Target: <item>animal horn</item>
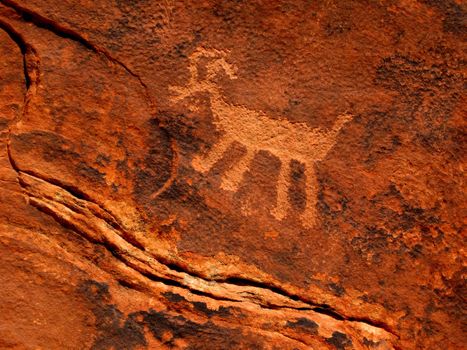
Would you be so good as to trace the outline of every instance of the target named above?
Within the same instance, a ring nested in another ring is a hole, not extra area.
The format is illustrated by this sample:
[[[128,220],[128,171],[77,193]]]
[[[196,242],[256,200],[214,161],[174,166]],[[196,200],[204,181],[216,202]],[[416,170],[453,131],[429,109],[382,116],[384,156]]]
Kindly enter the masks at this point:
[[[207,49],[203,47],[199,47],[190,57],[191,60],[196,61],[200,61],[198,60],[204,57],[205,58],[209,58],[226,57],[226,52],[219,50],[211,48],[212,49]]]

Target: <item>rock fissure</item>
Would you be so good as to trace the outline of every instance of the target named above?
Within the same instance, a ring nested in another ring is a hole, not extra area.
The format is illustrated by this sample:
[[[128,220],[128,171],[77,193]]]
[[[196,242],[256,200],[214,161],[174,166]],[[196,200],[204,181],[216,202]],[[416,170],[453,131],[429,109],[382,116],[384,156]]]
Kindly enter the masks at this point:
[[[281,305],[270,302],[261,302],[262,297],[252,297],[247,299],[267,309],[289,309],[314,312],[329,316],[338,321],[348,321],[365,323],[373,327],[381,328],[390,333],[397,336],[385,323],[364,318],[348,317],[342,315],[327,305],[315,304],[306,298],[291,293],[273,284],[269,284],[249,279],[233,277],[228,277],[224,279],[207,279],[199,274],[192,274],[178,264],[160,259],[156,259],[158,263],[163,264],[170,270],[176,265],[178,273],[187,274],[190,278],[203,279],[207,283],[219,283],[239,287],[246,286],[261,289],[288,299],[294,302],[302,303],[305,305],[293,307]],[[1,3],[17,12],[23,19],[37,26],[51,31],[57,35],[76,41],[92,51],[102,55],[112,62],[118,65],[139,81],[145,92],[151,108],[155,105],[149,95],[147,87],[140,77],[129,69],[126,65],[111,56],[106,50],[95,45],[76,32],[8,0],[0,0]],[[88,207],[97,218],[102,219],[108,225],[119,232],[119,235],[136,249],[144,250],[144,246],[125,230],[116,218],[105,208],[79,189],[72,185],[66,184],[59,180],[50,178],[33,171],[20,170],[12,158],[10,146],[11,128],[7,147],[9,160],[12,167],[18,174],[23,173],[40,179],[56,186],[66,191],[78,200],[88,202],[99,209]],[[25,102],[21,116],[17,123],[26,112],[29,102],[36,92],[37,85],[40,77],[40,62],[36,51],[10,24],[0,20],[0,27],[6,31],[18,45],[23,55],[27,91],[25,97]],[[154,281],[187,289],[194,294],[203,295],[218,300],[233,302],[241,302],[242,300],[227,298],[189,287],[185,284],[147,272],[142,272],[138,265],[130,264],[132,268],[138,271],[146,277]],[[40,199],[36,198],[30,202],[33,206],[52,216],[62,225],[70,227],[74,230],[82,233],[79,225],[73,225],[70,221],[65,219],[46,206],[40,204]],[[177,146],[172,139],[173,160],[170,177],[162,187],[150,197],[155,198],[167,189],[173,182],[176,176],[179,159]],[[107,244],[103,245],[122,261],[128,264],[117,251]]]
[[[27,42],[19,32],[14,29],[14,27],[7,22],[0,19],[0,29],[6,32],[9,37],[15,42],[21,52],[23,61],[24,78],[26,90],[22,109],[16,118],[9,122],[8,129],[7,147],[10,143],[12,127],[22,120],[27,111],[28,106],[30,101],[36,93],[37,87],[39,83],[40,75],[40,60],[36,50],[32,45]]]
[[[147,85],[140,76],[131,69],[126,64],[112,56],[109,51],[95,44],[76,31],[72,29],[45,17],[10,0],[0,0],[0,3],[13,10],[25,21],[33,24],[38,27],[49,31],[58,36],[75,41],[92,51],[103,56],[110,62],[120,67],[130,75],[137,80],[143,89],[145,98],[149,106],[150,112],[153,117],[156,113],[156,109],[154,101],[150,93]],[[154,199],[168,189],[173,183],[178,172],[179,162],[179,152],[177,143],[175,139],[171,137],[171,149],[173,156],[169,177],[162,187],[151,195],[151,198]],[[165,128],[159,125],[160,128],[165,130],[169,134],[170,134]],[[27,81],[30,81],[29,74],[26,77]],[[13,33],[16,33],[10,25]],[[32,48],[29,44],[26,48]],[[19,34],[15,36],[20,38]],[[34,50],[35,57],[37,57]]]
[[[182,288],[193,294],[204,296],[216,300],[239,303],[250,302],[267,309],[272,310],[285,309],[305,312],[312,312],[327,316],[339,322],[357,322],[381,329],[396,336],[392,330],[386,325],[367,319],[343,316],[325,304],[312,304],[308,301],[273,285],[248,279],[228,278],[221,280],[210,280],[190,274],[179,265],[176,271],[156,257],[149,257],[135,245],[124,238],[117,228],[95,214],[95,210],[90,209],[96,204],[83,199],[76,198],[67,188],[60,187],[56,181],[39,177],[35,174],[27,173],[17,169],[20,176],[20,182],[29,198],[31,205],[53,217],[59,223],[74,230],[92,242],[102,244],[118,259],[150,280],[170,286]],[[98,221],[103,220],[104,225]],[[58,191],[64,192],[59,195]]]
[[[14,27],[5,21],[0,20],[0,28],[6,32],[9,36],[16,44],[20,50],[23,56],[23,63],[25,79],[26,87],[27,91],[28,91],[37,86],[39,77],[39,71],[38,58],[37,53],[33,46],[26,42],[22,35],[14,29]],[[34,56],[35,60],[28,60],[27,56],[28,54]]]
[[[85,38],[79,33],[71,29],[43,16],[12,1],[8,0],[0,0],[0,3],[14,10],[27,22],[32,23],[36,26],[50,31],[61,37],[70,39],[80,43],[82,45],[94,52],[104,55],[108,60],[120,66],[128,73],[139,81],[144,90],[151,109],[154,109],[154,104],[149,94],[147,85],[143,81],[140,76],[135,73],[126,65],[112,56],[107,50],[96,45]]]
[[[462,145],[464,108],[462,76],[465,6],[456,1],[401,0],[380,2],[330,0],[329,4],[294,0],[233,2],[96,0],[92,1],[0,0],[0,175],[0,286],[0,348],[95,349],[177,348],[202,349],[456,349],[463,348],[462,303],[464,244],[462,237]]]

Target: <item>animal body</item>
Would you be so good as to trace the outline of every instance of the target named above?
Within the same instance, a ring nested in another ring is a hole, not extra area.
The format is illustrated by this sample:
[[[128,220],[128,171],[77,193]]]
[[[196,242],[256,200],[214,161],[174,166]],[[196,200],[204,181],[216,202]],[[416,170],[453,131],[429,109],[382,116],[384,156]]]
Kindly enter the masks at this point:
[[[242,106],[233,105],[226,102],[214,80],[217,74],[224,73],[232,79],[236,79],[235,68],[225,61],[226,53],[218,50],[211,50],[199,49],[190,57],[190,80],[186,86],[170,88],[176,93],[174,102],[197,93],[204,92],[208,93],[215,126],[223,134],[206,154],[196,155],[192,161],[192,165],[195,170],[205,174],[219,161],[230,146],[236,142],[244,146],[246,151],[242,158],[236,163],[223,175],[221,187],[225,190],[236,191],[241,184],[243,177],[255,155],[260,151],[268,151],[281,161],[281,167],[277,183],[277,195],[276,204],[272,213],[278,220],[282,220],[286,215],[290,206],[288,198],[288,189],[290,185],[290,164],[293,159],[304,164],[306,181],[306,202],[304,210],[301,214],[302,224],[306,227],[312,227],[316,220],[317,184],[314,167],[316,162],[323,160],[336,142],[337,137],[344,125],[352,119],[351,115],[346,114],[339,116],[331,129],[311,128],[306,123],[293,123],[285,119],[274,119],[259,111],[252,110]],[[199,75],[198,66],[202,57],[208,59],[205,76],[201,79]]]

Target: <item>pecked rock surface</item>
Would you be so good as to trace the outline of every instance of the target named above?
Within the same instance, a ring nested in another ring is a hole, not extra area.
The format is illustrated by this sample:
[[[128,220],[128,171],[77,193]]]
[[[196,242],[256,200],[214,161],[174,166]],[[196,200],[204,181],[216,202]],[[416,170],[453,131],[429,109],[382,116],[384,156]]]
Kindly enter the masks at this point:
[[[465,2],[454,0],[322,1],[246,1],[0,0],[0,349],[461,349],[465,342],[465,280],[463,166],[465,159]]]

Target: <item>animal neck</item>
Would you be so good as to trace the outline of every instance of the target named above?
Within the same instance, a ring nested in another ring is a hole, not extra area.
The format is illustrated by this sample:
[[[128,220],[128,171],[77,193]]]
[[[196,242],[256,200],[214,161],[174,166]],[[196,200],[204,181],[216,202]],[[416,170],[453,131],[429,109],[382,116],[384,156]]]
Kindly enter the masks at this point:
[[[220,92],[217,87],[213,87],[208,90],[211,106],[214,108],[222,106],[226,104]]]
[[[329,131],[328,135],[331,137],[335,138],[339,133],[345,124],[349,121],[349,117],[347,116],[342,116],[338,118],[338,119],[335,123],[330,131]]]

